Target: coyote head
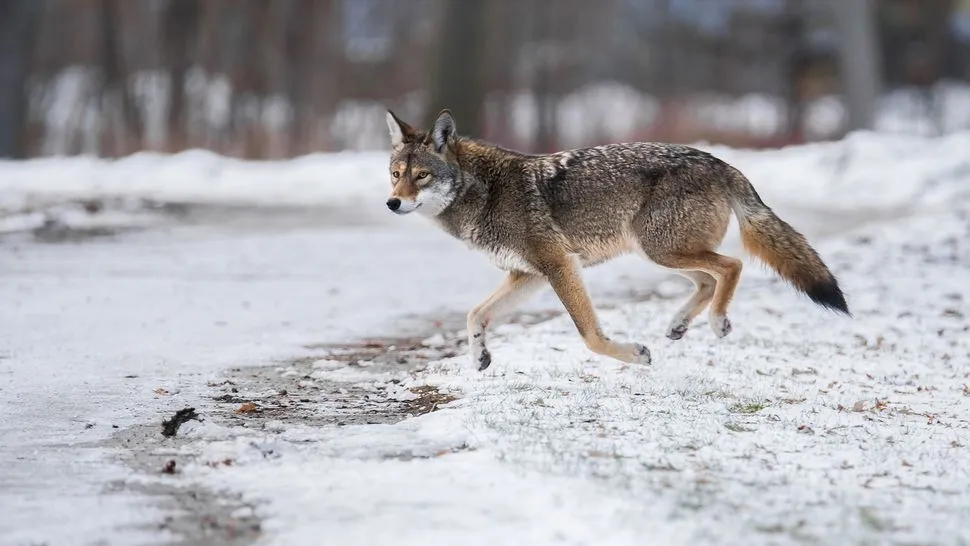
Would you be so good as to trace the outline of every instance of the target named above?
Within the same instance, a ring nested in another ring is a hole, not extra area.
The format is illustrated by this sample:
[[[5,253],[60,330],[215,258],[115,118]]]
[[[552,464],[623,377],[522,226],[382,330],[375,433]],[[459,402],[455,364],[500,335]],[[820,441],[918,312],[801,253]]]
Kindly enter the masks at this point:
[[[426,133],[419,132],[388,110],[386,117],[392,148],[389,166],[390,170],[391,193],[386,203],[389,209],[398,214],[405,214],[418,210],[428,216],[437,216],[451,204],[460,190],[459,177],[460,168],[457,162],[456,151],[457,136],[455,122],[450,112],[446,109],[440,112],[431,130]]]

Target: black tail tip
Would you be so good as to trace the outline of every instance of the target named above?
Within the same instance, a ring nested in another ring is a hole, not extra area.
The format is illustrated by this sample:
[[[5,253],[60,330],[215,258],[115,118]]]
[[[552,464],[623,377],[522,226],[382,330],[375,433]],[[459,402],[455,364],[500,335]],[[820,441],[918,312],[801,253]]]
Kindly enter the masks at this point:
[[[836,280],[833,278],[825,281],[817,283],[805,291],[812,301],[821,306],[826,308],[843,314],[850,317],[852,316],[849,310],[843,293]]]

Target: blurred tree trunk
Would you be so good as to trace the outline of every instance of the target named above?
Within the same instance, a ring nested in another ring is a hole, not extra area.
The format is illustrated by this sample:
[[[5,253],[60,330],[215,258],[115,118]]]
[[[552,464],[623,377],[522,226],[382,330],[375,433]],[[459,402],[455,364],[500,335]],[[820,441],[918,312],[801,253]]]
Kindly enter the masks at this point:
[[[786,44],[786,52],[784,91],[786,110],[786,125],[784,129],[784,140],[789,143],[799,143],[803,141],[804,103],[801,84],[806,65],[803,39],[805,34],[805,7],[802,0],[788,0],[782,22]]]
[[[107,128],[109,144],[107,151],[116,156],[127,154],[142,148],[142,131],[139,116],[128,85],[128,75],[123,51],[119,44],[120,25],[117,0],[101,0],[100,15],[100,45],[102,77],[100,94],[102,114],[108,120],[115,116],[120,116],[120,124],[113,128],[110,123]]]
[[[554,15],[541,2],[534,2],[532,6],[533,68],[533,92],[536,111],[536,126],[534,150],[539,153],[548,153],[554,151],[556,144],[557,122],[556,109],[557,101],[554,78],[556,56],[554,48],[558,46],[558,42],[552,39],[552,21],[548,20]]]
[[[286,93],[292,109],[293,117],[289,129],[289,154],[294,155],[305,153],[308,149],[308,140],[314,117],[312,108],[313,78],[313,40],[316,33],[317,12],[320,2],[311,0],[290,5],[286,17],[285,47],[287,60],[286,73]]]
[[[882,85],[875,27],[874,0],[833,0],[838,30],[840,35],[841,61],[843,87],[847,110],[846,132],[872,128],[875,117],[875,108],[880,94]]]
[[[500,141],[515,141],[510,122],[514,92],[514,65],[509,60],[515,58],[516,53],[522,48],[521,29],[516,25],[507,22],[520,19],[520,7],[509,1],[497,1],[489,3],[486,16],[488,20],[487,27],[491,37],[486,48],[487,86],[486,93],[497,92],[494,97],[493,108],[487,115],[482,137]]]
[[[28,156],[27,143],[28,109],[29,103],[26,85],[39,22],[44,6],[43,0],[2,0],[0,4],[0,158],[24,158]]]
[[[199,24],[201,3],[196,0],[169,0],[163,18],[164,58],[169,77],[169,97],[166,138],[169,152],[185,149],[189,146],[186,113],[186,95],[185,88],[188,71],[191,65],[191,55]]]
[[[483,131],[483,113],[486,94],[485,83],[485,60],[486,18],[485,0],[443,0],[444,11],[438,36],[437,60],[430,90],[429,128],[439,110],[445,108],[450,109],[455,117],[459,133],[480,137]]]

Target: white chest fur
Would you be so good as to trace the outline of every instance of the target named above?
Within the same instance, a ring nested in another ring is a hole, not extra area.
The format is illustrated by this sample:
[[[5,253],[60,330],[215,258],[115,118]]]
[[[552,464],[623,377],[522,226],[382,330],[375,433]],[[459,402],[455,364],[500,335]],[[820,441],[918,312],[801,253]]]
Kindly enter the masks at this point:
[[[505,248],[492,248],[488,249],[483,249],[491,262],[497,267],[503,270],[508,271],[516,270],[526,272],[536,272],[533,266],[526,261],[519,253],[511,249]]]
[[[472,225],[466,225],[460,227],[454,235],[460,240],[473,250],[485,253],[491,263],[500,269],[507,271],[514,270],[533,273],[538,273],[533,266],[528,263],[517,251],[506,247],[486,245],[481,242],[480,234]]]

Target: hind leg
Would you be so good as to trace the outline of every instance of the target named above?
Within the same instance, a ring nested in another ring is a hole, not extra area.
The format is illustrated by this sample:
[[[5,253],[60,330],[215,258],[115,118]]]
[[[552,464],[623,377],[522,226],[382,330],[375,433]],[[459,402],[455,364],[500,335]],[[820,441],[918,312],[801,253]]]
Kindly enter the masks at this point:
[[[714,296],[717,281],[713,276],[702,271],[678,271],[678,273],[691,280],[695,286],[695,290],[692,295],[675,314],[670,322],[666,336],[672,340],[679,340],[684,336],[690,324],[709,304]]]
[[[654,261],[663,266],[683,270],[689,270],[703,272],[714,278],[716,282],[710,305],[709,321],[712,329],[717,337],[722,338],[731,332],[732,326],[727,316],[727,311],[741,276],[742,262],[735,258],[719,254],[712,251],[705,251],[691,254],[675,254],[651,256]]]
[[[704,257],[709,260],[705,271],[715,277],[717,281],[715,290],[710,309],[709,318],[710,325],[716,336],[722,338],[732,331],[732,326],[727,316],[727,311],[735,292],[740,279],[742,268],[741,260],[711,252],[709,256]]]
[[[631,225],[637,237],[641,249],[647,258],[662,266],[682,273],[695,272],[706,275],[704,285],[713,280],[713,292],[710,296],[710,320],[712,328],[718,337],[724,337],[732,330],[726,314],[740,276],[742,261],[713,252],[720,246],[729,224],[732,210],[722,188],[708,180],[702,184],[693,179],[681,179],[676,187],[663,188],[663,198],[647,204],[637,215]],[[686,304],[677,317],[684,318],[701,313],[701,285],[698,291],[688,304],[697,303],[688,309]],[[670,331],[675,336],[684,334],[678,333],[680,324],[673,324]]]

